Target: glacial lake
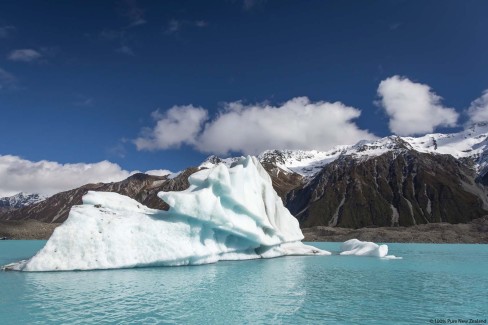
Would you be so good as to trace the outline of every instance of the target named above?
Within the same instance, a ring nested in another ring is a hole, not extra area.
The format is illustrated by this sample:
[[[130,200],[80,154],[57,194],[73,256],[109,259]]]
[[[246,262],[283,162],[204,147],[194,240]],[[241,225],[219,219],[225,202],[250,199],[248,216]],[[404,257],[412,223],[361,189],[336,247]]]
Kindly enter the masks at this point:
[[[221,262],[209,265],[177,267],[161,267],[100,271],[31,273],[13,272],[0,272],[0,324],[110,324],[157,324],[162,323],[195,324],[426,324],[473,319],[484,320],[488,319],[488,245],[410,244],[389,244],[390,253],[404,258],[400,260],[386,260],[377,258],[348,256],[289,257],[261,260]],[[0,265],[31,257],[44,245],[45,241],[1,241],[0,246]],[[340,243],[312,243],[317,247],[335,252],[339,250]]]

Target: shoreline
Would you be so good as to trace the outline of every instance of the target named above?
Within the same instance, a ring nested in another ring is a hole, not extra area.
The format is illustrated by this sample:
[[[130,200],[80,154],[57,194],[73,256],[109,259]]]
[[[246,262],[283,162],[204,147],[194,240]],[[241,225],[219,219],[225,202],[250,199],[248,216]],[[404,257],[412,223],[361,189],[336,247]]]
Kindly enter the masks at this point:
[[[53,232],[61,223],[46,223],[35,220],[29,219],[27,220],[0,220],[0,238],[5,238],[9,240],[46,240],[50,237]]]
[[[445,243],[488,244],[488,215],[465,224],[432,223],[407,227],[372,227],[355,229],[320,226],[301,229],[304,235],[303,242],[342,242],[354,238],[364,241],[371,241],[377,243],[435,243],[440,244]],[[27,220],[4,220],[0,221],[0,238],[4,238],[8,240],[47,240],[53,232],[61,223],[46,223],[31,219]]]
[[[305,237],[303,241],[314,242],[342,242],[352,238],[358,239],[362,241],[371,241],[377,243],[433,243],[440,244],[445,243],[458,244],[462,243],[471,244],[488,244],[488,216],[474,220],[466,224],[434,223],[418,225],[409,227],[385,227],[363,228],[355,229],[319,226],[311,228],[301,228]]]

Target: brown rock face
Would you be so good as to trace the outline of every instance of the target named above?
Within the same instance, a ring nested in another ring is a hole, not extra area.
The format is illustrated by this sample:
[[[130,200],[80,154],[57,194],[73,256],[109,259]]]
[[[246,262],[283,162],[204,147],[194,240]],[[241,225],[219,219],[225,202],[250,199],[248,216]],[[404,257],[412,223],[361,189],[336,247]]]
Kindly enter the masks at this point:
[[[176,190],[183,190],[188,188],[188,176],[196,171],[196,168],[189,168],[174,179],[169,179],[165,176],[162,177],[143,174],[136,174],[131,176],[125,180],[120,182],[110,183],[88,184],[76,189],[59,193],[39,203],[16,210],[7,212],[0,214],[0,220],[21,220],[32,219],[44,222],[53,223],[60,223],[66,220],[72,206],[82,204],[82,197],[89,191],[97,191],[114,192],[131,197],[152,208],[163,209],[168,206],[156,196],[159,191]]]
[[[272,152],[263,158],[262,163],[272,179],[273,186],[288,208],[298,219],[302,227],[330,226],[348,228],[406,226],[443,222],[454,223],[465,223],[488,214],[488,193],[481,177],[476,178],[475,172],[469,167],[470,161],[456,160],[453,156],[420,153],[398,142],[393,149],[382,155],[368,158],[346,155],[327,165],[311,179],[304,179],[301,175],[278,168],[277,163],[283,162],[279,154]],[[73,190],[59,193],[39,203],[16,210],[4,212],[0,212],[0,220],[26,220],[31,219],[51,223],[60,223],[66,219],[72,206],[82,203],[81,198],[88,190],[116,192],[131,197],[149,207],[164,210],[168,209],[168,205],[156,196],[159,191],[180,191],[189,188],[188,177],[200,169],[189,168],[173,179],[142,174],[136,174],[121,182],[105,184],[89,184]]]
[[[324,226],[334,226],[350,228],[357,228],[375,226],[408,226],[436,222],[463,223],[483,216],[488,213],[487,195],[484,187],[476,183],[473,171],[450,155],[433,155],[405,149],[388,152],[380,156],[367,159],[355,159],[350,156],[343,157],[326,166],[315,178],[304,187],[291,191],[287,198],[287,206],[298,219],[303,227]]]
[[[292,190],[302,185],[304,180],[302,176],[296,173],[291,173],[287,172],[280,168],[270,163],[263,163],[262,164],[265,170],[267,171],[271,178],[273,187],[277,193],[282,199],[285,204],[286,202],[286,198],[288,193]]]

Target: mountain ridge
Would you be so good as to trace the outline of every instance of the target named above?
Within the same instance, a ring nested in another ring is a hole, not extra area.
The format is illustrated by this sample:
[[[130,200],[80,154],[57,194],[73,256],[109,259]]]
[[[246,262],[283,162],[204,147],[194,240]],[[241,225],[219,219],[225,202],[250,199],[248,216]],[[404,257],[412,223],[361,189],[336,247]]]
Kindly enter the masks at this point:
[[[488,123],[478,123],[458,133],[445,134],[437,133],[416,137],[390,136],[374,140],[361,141],[353,145],[337,146],[328,151],[304,150],[267,150],[259,155],[258,159],[271,177],[275,189],[285,204],[300,222],[303,227],[332,226],[356,228],[374,226],[410,226],[418,224],[437,222],[465,223],[488,214],[487,188],[488,180]],[[199,169],[211,167],[221,163],[231,166],[239,157],[220,158],[212,154],[198,166],[186,169],[175,177],[136,174],[121,182],[104,184],[88,184],[73,190],[59,193],[44,201],[17,210],[0,213],[0,220],[21,220],[32,219],[48,222],[61,222],[65,220],[72,205],[81,204],[81,197],[88,190],[111,191],[127,195],[152,208],[165,209],[167,205],[156,198],[157,191],[184,190],[188,185],[187,177]]]
[[[20,192],[12,196],[4,197],[0,198],[0,211],[7,211],[17,209],[38,203],[46,199],[47,197],[37,193],[33,193],[29,194],[29,193]]]

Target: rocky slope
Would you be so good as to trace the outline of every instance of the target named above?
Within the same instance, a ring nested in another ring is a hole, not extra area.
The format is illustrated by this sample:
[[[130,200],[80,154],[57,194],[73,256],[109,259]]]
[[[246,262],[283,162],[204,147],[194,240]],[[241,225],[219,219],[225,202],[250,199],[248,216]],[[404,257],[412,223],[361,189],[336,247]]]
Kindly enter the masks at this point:
[[[398,138],[398,149],[367,159],[356,159],[350,156],[344,156],[329,164],[306,185],[289,193],[287,206],[305,228],[322,225],[355,228],[374,226],[409,226],[437,222],[464,223],[488,214],[487,192],[484,186],[476,183],[476,172],[450,155],[437,155],[422,153],[411,149]]]
[[[90,190],[97,191],[102,191],[115,192],[135,198],[138,198],[142,201],[150,201],[150,197],[145,193],[157,188],[169,181],[167,176],[153,176],[142,174],[134,174],[122,182],[108,183],[88,184],[78,188],[56,194],[41,202],[19,209],[0,214],[0,220],[21,220],[32,219],[44,222],[57,223],[65,221],[72,206],[77,205],[82,203],[82,196]],[[161,206],[154,206],[153,207],[158,208]]]
[[[272,178],[274,187],[289,209],[299,220],[302,227],[312,227],[323,226],[357,228],[373,226],[399,227],[441,222],[464,223],[488,215],[488,124],[480,123],[455,134],[431,134],[416,138],[392,136],[372,141],[363,141],[353,145],[338,146],[326,152],[293,150],[275,150],[263,152],[258,158]],[[81,197],[89,190],[117,192],[131,197],[152,208],[165,209],[166,205],[155,195],[160,191],[185,190],[188,186],[187,177],[201,168],[207,168],[219,163],[231,165],[238,157],[222,158],[211,156],[197,168],[189,168],[173,178],[136,174],[121,182],[106,184],[89,184],[73,190],[57,194],[41,202],[17,210],[0,213],[0,220],[22,220],[29,219],[57,223],[65,220],[72,205],[81,204]]]

